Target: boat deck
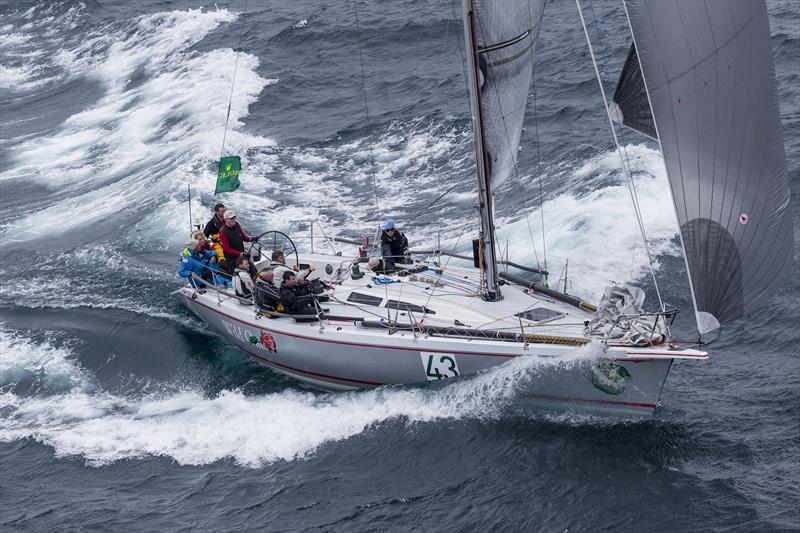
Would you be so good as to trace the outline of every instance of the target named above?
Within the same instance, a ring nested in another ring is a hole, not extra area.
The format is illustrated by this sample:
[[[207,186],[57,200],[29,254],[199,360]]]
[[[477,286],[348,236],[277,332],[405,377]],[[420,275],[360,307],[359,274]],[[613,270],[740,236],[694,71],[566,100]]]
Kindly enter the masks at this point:
[[[480,280],[477,270],[451,266],[442,266],[432,262],[418,262],[401,266],[397,273],[383,274],[371,271],[364,262],[358,266],[364,277],[353,279],[348,261],[341,262],[341,258],[322,255],[302,255],[299,261],[303,265],[311,265],[316,269],[310,277],[338,281],[329,295],[329,301],[322,303],[328,315],[396,325],[424,325],[430,327],[489,332],[507,332],[516,334],[557,336],[588,340],[585,324],[594,316],[590,312],[513,284],[502,285],[503,300],[497,302],[486,302],[479,295]]]

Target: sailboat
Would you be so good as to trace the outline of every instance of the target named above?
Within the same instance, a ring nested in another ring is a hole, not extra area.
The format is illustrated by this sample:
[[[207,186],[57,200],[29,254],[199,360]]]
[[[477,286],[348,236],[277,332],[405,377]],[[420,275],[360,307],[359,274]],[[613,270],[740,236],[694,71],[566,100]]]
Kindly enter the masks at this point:
[[[297,252],[290,237],[273,231],[259,241],[263,250],[284,249],[290,262],[308,268],[330,288],[316,299],[316,313],[295,317],[263,308],[222,288],[184,286],[175,293],[182,303],[213,329],[256,360],[312,386],[334,391],[458,379],[522,357],[544,361],[526,393],[529,399],[549,405],[616,414],[652,415],[670,369],[675,360],[704,361],[708,352],[673,342],[669,326],[677,311],[661,303],[655,312],[642,311],[642,290],[624,286],[608,288],[597,306],[546,285],[546,272],[534,269],[542,279],[537,283],[503,270],[495,235],[493,191],[514,172],[534,63],[535,46],[545,0],[464,0],[462,10],[476,166],[478,223],[471,266],[451,266],[448,255],[440,250],[423,252],[391,274],[371,270],[361,252],[352,256]],[[623,0],[632,43],[614,94],[608,99],[579,0],[578,9],[623,170],[627,164],[616,132],[626,127],[654,139],[662,151],[680,231],[698,330],[704,335],[736,320],[765,303],[785,281],[790,270],[792,239],[788,184],[767,13],[764,0],[730,2],[703,0],[692,2]],[[634,211],[647,241],[631,182]]]

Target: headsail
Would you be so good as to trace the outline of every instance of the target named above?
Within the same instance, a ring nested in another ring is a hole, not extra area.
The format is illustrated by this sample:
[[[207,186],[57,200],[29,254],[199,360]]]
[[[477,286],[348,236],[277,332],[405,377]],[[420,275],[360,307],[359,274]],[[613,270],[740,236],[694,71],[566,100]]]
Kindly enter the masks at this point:
[[[534,48],[545,0],[475,0],[476,45],[478,50],[481,104],[483,116],[484,136],[492,185],[496,188],[510,176],[516,162],[526,104],[528,99],[532,78]]]
[[[792,264],[792,226],[782,129],[780,121],[768,18],[764,0],[716,1],[624,0],[668,174],[692,286],[699,330],[702,334],[734,320],[765,301],[785,282]]]
[[[635,47],[632,43],[612,100],[616,107],[612,103],[612,119],[653,139],[657,138],[647,94]]]

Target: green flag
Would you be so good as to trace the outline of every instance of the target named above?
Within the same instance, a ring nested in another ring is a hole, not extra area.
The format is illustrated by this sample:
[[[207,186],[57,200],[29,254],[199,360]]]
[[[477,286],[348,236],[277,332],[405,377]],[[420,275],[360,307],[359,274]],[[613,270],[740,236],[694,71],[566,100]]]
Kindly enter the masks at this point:
[[[215,194],[223,192],[230,192],[236,190],[240,185],[239,176],[241,168],[241,161],[239,156],[227,156],[220,159],[217,181],[216,183]]]

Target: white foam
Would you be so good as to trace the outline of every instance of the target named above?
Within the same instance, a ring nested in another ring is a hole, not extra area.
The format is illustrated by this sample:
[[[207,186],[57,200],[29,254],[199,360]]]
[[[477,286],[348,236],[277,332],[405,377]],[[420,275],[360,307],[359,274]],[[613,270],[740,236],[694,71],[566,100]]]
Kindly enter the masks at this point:
[[[195,183],[203,190],[213,190],[214,175],[210,162],[218,158],[236,53],[228,48],[201,53],[190,50],[191,46],[221,25],[235,19],[235,15],[225,10],[212,11],[190,10],[156,14],[139,18],[136,33],[122,27],[110,35],[87,35],[86,42],[97,40],[107,41],[98,55],[88,55],[80,46],[72,51],[71,66],[86,60],[91,64],[91,74],[104,85],[105,95],[92,107],[68,118],[55,133],[22,142],[16,147],[8,170],[0,175],[1,181],[30,180],[58,191],[69,191],[62,200],[20,219],[3,224],[1,233],[13,234],[13,241],[26,241],[45,235],[68,231],[128,212],[146,212],[166,201],[185,194],[185,183]],[[226,146],[232,154],[252,146],[269,146],[273,141],[238,132],[249,106],[265,86],[276,81],[262,78],[256,73],[259,60],[250,54],[240,53]],[[129,80],[138,72],[144,73],[141,84],[132,86]]]
[[[70,393],[51,396],[19,397],[10,392],[0,395],[0,440],[7,441],[30,438],[51,446],[59,456],[75,455],[84,457],[89,464],[100,465],[119,460],[149,456],[167,456],[182,464],[202,465],[230,457],[243,466],[255,467],[277,460],[290,460],[306,457],[325,444],[350,438],[389,420],[404,420],[408,423],[422,423],[439,420],[492,419],[502,415],[503,411],[540,369],[554,364],[569,365],[596,354],[590,349],[582,349],[562,363],[534,358],[519,358],[472,378],[433,389],[423,388],[389,389],[333,394],[287,391],[261,396],[248,396],[238,391],[226,391],[210,399],[193,390],[134,398],[123,397],[106,392],[89,392],[87,387],[74,389]],[[8,348],[30,350],[30,344],[13,336]]]
[[[555,281],[569,259],[569,279],[575,280],[575,290],[587,297],[599,297],[604,287],[613,281],[631,282],[649,275],[648,260],[626,186],[622,183],[616,151],[600,153],[575,169],[571,179],[584,184],[588,193],[565,193],[545,201],[543,205],[548,268]],[[650,248],[654,258],[660,255],[679,255],[682,251],[673,243],[679,229],[670,198],[667,179],[660,153],[643,145],[632,145],[627,148]],[[541,212],[537,206],[532,206],[527,218],[498,223],[498,242],[502,244],[508,239],[511,258],[521,264],[537,264],[531,243],[531,233],[541,264],[543,260],[542,249]]]
[[[55,59],[59,55],[50,51],[57,50],[67,45],[64,35],[71,35],[84,15],[85,5],[77,4],[57,14],[53,5],[48,7],[34,6],[24,13],[11,14],[31,22],[16,25],[8,24],[0,26],[0,48],[4,64],[0,64],[0,88],[15,92],[23,92],[30,91],[51,82],[69,76],[70,72],[61,68]]]
[[[70,388],[79,385],[86,380],[84,373],[71,359],[71,353],[68,348],[55,346],[49,340],[38,344],[32,342],[17,332],[0,325],[0,386],[4,386],[14,382],[22,374],[33,375],[42,377],[46,385],[58,384],[61,388]]]

